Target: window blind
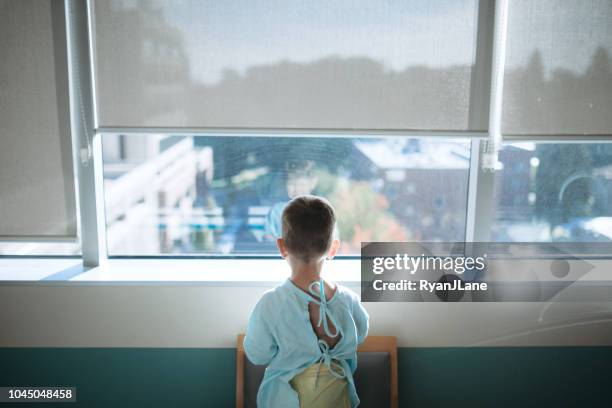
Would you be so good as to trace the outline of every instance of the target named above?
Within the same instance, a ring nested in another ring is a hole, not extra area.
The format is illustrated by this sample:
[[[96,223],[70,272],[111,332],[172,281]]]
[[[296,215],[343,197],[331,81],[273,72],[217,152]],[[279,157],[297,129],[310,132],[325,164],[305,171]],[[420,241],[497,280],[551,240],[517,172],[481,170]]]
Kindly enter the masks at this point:
[[[64,6],[63,1],[33,0],[0,0],[0,54],[2,58],[0,65],[0,238],[76,238],[76,213],[74,179],[70,136]]]
[[[537,1],[517,0],[509,3],[507,46],[503,106],[502,131],[506,134],[594,135],[599,134],[612,135],[612,30],[612,2],[608,0],[541,0]]]
[[[476,52],[477,0],[381,2],[345,0],[331,2],[323,1],[274,0],[263,2],[241,0],[140,2],[116,0],[95,2],[95,49],[99,124],[103,127],[278,128],[297,129],[383,129],[486,130],[486,123],[469,122],[471,78]]]

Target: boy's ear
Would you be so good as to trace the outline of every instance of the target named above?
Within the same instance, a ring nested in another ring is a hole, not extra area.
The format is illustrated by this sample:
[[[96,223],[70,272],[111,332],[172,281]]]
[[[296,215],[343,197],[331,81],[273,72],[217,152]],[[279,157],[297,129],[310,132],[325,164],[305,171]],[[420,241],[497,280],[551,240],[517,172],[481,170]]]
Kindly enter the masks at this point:
[[[327,259],[333,259],[337,253],[339,249],[340,245],[340,241],[338,239],[334,239],[327,254]]]
[[[280,254],[283,258],[286,258],[288,254],[284,241],[282,238],[278,238],[276,241],[277,246]]]

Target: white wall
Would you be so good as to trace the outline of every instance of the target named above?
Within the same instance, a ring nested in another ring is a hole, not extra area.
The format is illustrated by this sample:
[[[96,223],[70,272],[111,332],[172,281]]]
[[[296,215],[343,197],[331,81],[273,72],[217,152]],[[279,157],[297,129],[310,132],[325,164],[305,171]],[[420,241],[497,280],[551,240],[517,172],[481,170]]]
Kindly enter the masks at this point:
[[[29,346],[68,347],[234,347],[236,334],[244,332],[250,311],[259,297],[271,284],[263,282],[208,282],[163,283],[157,282],[142,283],[42,282],[0,284],[0,347]],[[608,300],[588,303],[578,302],[534,303],[365,303],[371,318],[371,334],[397,335],[400,347],[442,346],[499,345],[522,346],[545,345],[612,345],[612,307],[611,296],[606,295]],[[357,291],[358,283],[352,282],[349,287]],[[603,287],[609,295],[611,288]]]

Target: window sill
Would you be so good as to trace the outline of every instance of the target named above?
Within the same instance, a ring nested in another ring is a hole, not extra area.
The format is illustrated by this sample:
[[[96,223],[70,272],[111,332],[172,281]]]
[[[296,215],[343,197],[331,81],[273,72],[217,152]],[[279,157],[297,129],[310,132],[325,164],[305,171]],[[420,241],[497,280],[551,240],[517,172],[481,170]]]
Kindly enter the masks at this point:
[[[79,259],[12,259],[0,259],[0,284],[38,283],[45,284],[92,284],[129,285],[154,284],[236,286],[271,286],[289,277],[289,267],[284,260],[276,259],[109,259],[102,266],[84,269]],[[353,259],[340,259],[329,262],[324,274],[334,281],[351,286],[360,285],[360,261]]]
[[[75,268],[82,268],[81,259],[75,258],[54,258],[34,257],[30,258],[26,257],[22,258],[4,257],[0,259],[0,282],[35,281],[41,281],[52,276],[57,276]]]

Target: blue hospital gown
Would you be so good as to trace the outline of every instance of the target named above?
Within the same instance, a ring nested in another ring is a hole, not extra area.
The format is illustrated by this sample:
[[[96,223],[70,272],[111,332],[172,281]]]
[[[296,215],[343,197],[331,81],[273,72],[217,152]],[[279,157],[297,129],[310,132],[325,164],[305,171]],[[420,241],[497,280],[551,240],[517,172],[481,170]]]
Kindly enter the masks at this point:
[[[338,372],[337,365],[333,361],[340,363],[342,374],[347,379],[352,408],[358,406],[359,402],[352,377],[357,365],[356,347],[364,341],[368,331],[368,316],[355,293],[339,285],[331,299],[318,302],[315,298],[294,285],[289,278],[283,284],[265,293],[254,308],[250,318],[244,343],[245,354],[253,364],[268,365],[257,396],[257,404],[259,408],[299,408],[298,396],[289,383],[294,376],[315,363],[322,362]],[[311,325],[308,304],[313,301],[320,304],[320,312],[328,316],[342,337],[331,350],[323,340],[319,340]]]

